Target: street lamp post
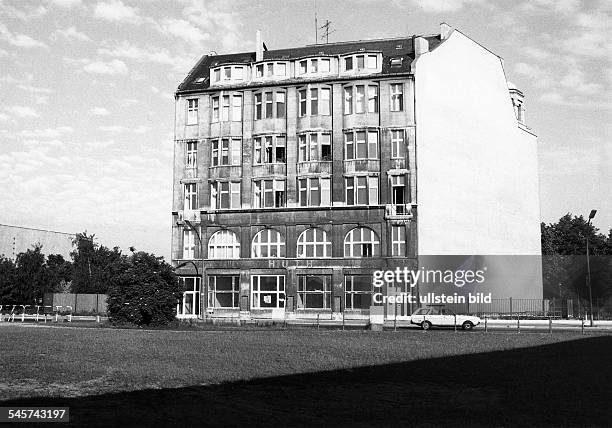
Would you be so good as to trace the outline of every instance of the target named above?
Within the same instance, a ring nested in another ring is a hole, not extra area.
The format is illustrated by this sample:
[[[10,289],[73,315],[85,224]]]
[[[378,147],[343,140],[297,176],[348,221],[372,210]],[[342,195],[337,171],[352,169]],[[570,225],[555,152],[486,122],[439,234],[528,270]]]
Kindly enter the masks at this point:
[[[587,269],[587,273],[589,289],[590,316],[590,326],[593,327],[593,308],[592,295],[591,274],[590,269],[589,246],[589,230],[587,230],[586,241],[586,251]],[[591,210],[588,219],[587,226],[591,226],[590,225],[591,220],[595,217],[597,210]]]
[[[201,309],[203,308],[205,312],[207,308],[208,290],[207,284],[205,284],[204,273],[204,266],[203,247],[202,240],[200,234],[193,224],[188,220],[185,219],[184,222],[188,225],[190,229],[194,231],[199,243],[199,250],[200,248],[199,254],[201,261],[201,267],[200,274],[201,282],[200,286],[201,290],[204,286],[204,295],[202,299]],[[201,313],[200,315],[203,319],[204,315]],[[196,272],[197,275],[197,269]]]

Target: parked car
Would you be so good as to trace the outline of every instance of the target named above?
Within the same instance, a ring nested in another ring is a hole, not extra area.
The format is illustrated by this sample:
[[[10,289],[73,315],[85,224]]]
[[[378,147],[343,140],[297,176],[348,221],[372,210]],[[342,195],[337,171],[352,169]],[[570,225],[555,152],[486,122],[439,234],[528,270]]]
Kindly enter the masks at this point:
[[[470,330],[481,322],[480,318],[476,316],[464,315],[457,314],[450,309],[440,306],[429,306],[427,307],[417,309],[411,316],[410,320],[411,324],[419,325],[424,330],[428,330],[432,327],[453,327],[455,326],[460,327],[464,330]]]

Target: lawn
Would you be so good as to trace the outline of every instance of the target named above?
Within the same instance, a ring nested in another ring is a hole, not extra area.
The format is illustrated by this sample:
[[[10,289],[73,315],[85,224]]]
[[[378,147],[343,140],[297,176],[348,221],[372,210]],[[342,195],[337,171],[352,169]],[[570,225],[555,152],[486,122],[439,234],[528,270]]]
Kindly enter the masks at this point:
[[[0,329],[0,401],[0,407],[14,404],[71,406],[71,419],[80,425],[99,426],[169,424],[217,426],[316,426],[405,426],[409,425],[552,426],[609,426],[612,422],[609,400],[612,383],[612,336],[582,336],[578,334],[525,334],[437,331],[409,331],[393,332],[239,329],[216,331],[156,331],[68,328],[43,328],[2,325]]]

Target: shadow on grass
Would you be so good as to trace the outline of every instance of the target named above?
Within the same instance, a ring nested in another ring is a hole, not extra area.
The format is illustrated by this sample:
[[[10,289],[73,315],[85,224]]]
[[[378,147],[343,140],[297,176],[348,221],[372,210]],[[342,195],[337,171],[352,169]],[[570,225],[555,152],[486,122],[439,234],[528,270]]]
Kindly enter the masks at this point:
[[[473,354],[343,370],[285,376],[206,386],[196,386],[174,389],[147,390],[74,398],[37,398],[6,401],[0,405],[70,406],[71,423],[81,426],[169,426],[394,426],[610,426],[612,422],[610,399],[612,388],[612,336],[588,338],[529,348]]]

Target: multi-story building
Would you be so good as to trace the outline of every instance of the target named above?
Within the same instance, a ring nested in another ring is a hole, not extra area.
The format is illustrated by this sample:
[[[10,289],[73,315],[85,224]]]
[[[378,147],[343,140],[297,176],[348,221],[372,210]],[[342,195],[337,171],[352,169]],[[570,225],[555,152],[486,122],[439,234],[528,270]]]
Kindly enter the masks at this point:
[[[444,23],[440,34],[390,39],[334,43],[279,50],[264,50],[258,36],[257,52],[203,56],[176,91],[172,259],[187,288],[178,316],[308,316],[322,312],[367,315],[372,304],[373,271],[400,268],[418,269],[420,256],[456,254],[475,255],[540,255],[536,136],[525,126],[522,93],[507,83],[501,58]],[[541,297],[541,269],[536,265],[504,282],[498,297]],[[400,315],[411,309],[402,305]]]

